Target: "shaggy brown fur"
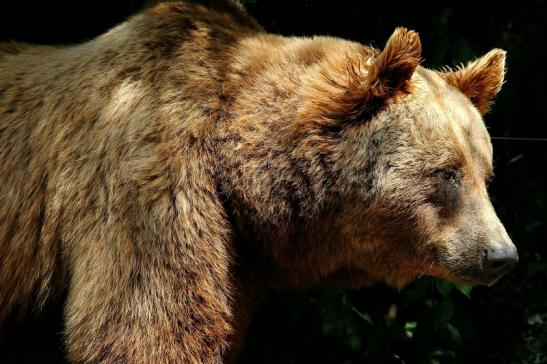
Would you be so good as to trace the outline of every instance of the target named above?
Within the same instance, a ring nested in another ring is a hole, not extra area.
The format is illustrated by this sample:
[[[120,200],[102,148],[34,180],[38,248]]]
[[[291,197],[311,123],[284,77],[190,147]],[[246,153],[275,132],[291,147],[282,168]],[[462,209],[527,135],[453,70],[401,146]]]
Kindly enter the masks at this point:
[[[503,82],[504,52],[496,50],[467,67],[448,73],[436,73],[419,67],[421,46],[417,33],[398,28],[382,51],[333,37],[288,38],[265,33],[235,2],[208,9],[190,2],[158,3],[90,42],[68,47],[33,46],[13,43],[0,46],[0,323],[15,307],[39,310],[68,289],[65,306],[65,333],[69,359],[74,362],[131,363],[217,363],[234,358],[254,302],[272,283],[307,285],[325,282],[356,286],[381,280],[400,286],[422,273],[470,283],[491,283],[498,277],[483,277],[479,253],[494,239],[511,244],[488,199],[484,183],[491,173],[492,148],[480,115]]]

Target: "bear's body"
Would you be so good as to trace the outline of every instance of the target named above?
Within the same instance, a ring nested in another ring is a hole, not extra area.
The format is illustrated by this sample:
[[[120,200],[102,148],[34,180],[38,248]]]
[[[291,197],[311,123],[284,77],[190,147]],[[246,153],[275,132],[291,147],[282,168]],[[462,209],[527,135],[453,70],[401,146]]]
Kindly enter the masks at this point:
[[[459,251],[483,251],[470,245],[485,239],[484,234],[466,231],[468,240],[459,248],[433,243],[432,235],[454,234],[463,225],[483,226],[463,212],[475,208],[457,193],[438,189],[430,172],[462,167],[461,186],[483,186],[491,165],[491,147],[479,113],[458,89],[477,91],[461,70],[443,76],[419,67],[420,45],[417,34],[399,29],[383,51],[335,38],[287,38],[266,34],[237,4],[228,2],[214,9],[188,3],[167,3],[154,6],[99,37],[81,45],[64,47],[0,44],[0,323],[15,307],[42,308],[66,290],[65,323],[68,357],[75,362],[106,362],[217,363],[232,357],[247,323],[253,301],[275,281],[296,285],[335,282],[356,286],[382,279],[399,286],[421,273],[472,282],[480,268],[449,269],[480,258]],[[469,67],[490,67],[495,75],[478,83],[484,92],[469,96],[481,113],[502,82],[503,54],[499,51]],[[482,189],[474,195],[485,207],[485,220],[498,221]],[[455,128],[453,119],[464,120]],[[497,232],[507,240],[504,229]]]

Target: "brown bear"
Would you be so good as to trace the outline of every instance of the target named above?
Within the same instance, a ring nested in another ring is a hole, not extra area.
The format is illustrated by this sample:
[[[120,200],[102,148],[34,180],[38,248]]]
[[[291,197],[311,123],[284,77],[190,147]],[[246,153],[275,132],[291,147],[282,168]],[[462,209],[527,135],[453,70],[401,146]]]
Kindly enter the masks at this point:
[[[492,174],[492,146],[481,116],[503,83],[505,52],[495,49],[474,62],[454,70],[432,71],[421,67],[421,46],[417,33],[397,28],[382,50],[331,37],[284,37],[265,33],[238,3],[227,1],[209,8],[190,2],[157,3],[92,41],[72,46],[38,46],[15,43],[0,44],[0,322],[16,308],[37,311],[63,297],[67,358],[74,363],[220,363],[233,359],[257,298],[273,284],[297,286],[329,283],[357,287],[380,280],[399,287],[422,274],[470,284],[492,284],[518,260],[516,250],[493,209],[485,187]]]

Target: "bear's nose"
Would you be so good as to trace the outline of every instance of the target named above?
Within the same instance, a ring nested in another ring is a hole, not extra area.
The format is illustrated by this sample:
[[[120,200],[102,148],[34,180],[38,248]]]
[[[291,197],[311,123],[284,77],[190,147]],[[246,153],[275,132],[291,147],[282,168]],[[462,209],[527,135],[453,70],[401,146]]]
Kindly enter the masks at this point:
[[[507,244],[493,243],[489,249],[484,249],[483,254],[484,270],[490,273],[495,273],[499,272],[500,274],[504,273],[512,268],[518,261],[518,254],[516,249],[513,244]]]

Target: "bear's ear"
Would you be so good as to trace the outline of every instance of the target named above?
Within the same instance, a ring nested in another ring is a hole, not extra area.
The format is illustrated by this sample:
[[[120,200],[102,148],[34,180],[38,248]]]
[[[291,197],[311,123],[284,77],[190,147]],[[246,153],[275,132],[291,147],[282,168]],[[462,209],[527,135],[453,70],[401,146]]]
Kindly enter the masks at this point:
[[[327,67],[320,68],[321,77],[317,78],[313,77],[308,80],[308,87],[302,88],[310,93],[304,97],[308,106],[304,107],[301,115],[302,125],[320,120],[323,125],[336,125],[340,121],[362,121],[367,119],[390,100],[399,94],[410,92],[410,80],[414,72],[421,62],[421,43],[417,33],[403,28],[397,28],[389,39],[382,52],[375,51],[375,55],[371,57],[370,48],[364,53],[367,60],[367,66],[362,68],[358,60],[347,57],[347,62],[327,63]],[[340,75],[346,75],[350,78],[346,79]]]
[[[500,90],[504,80],[506,52],[500,49],[493,49],[485,55],[480,58],[452,71],[439,73],[447,82],[458,89],[471,100],[482,115],[488,111],[494,97]]]
[[[386,44],[383,50],[375,60],[371,67],[367,76],[368,80],[370,95],[379,105],[399,92],[409,92],[410,80],[414,72],[421,62],[421,44],[420,39],[417,33],[404,28],[396,28]]]

